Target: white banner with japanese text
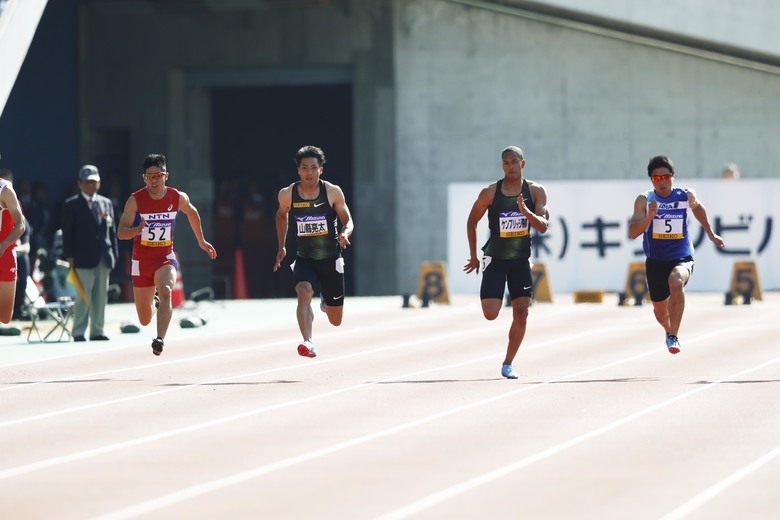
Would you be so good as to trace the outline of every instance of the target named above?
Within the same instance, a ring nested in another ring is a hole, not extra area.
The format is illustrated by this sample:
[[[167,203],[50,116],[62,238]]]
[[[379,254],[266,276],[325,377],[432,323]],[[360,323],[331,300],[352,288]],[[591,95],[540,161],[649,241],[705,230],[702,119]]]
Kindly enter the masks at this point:
[[[532,262],[545,264],[552,291],[565,293],[580,290],[623,291],[630,262],[644,262],[641,237],[631,241],[628,236],[628,223],[637,196],[652,187],[650,180],[638,181],[540,181],[546,189],[551,222],[547,233],[541,235],[534,233]],[[724,238],[725,248],[718,250],[709,240],[699,224],[689,211],[688,218],[689,233],[695,248],[695,269],[687,290],[727,292],[734,261],[755,261],[758,268],[759,280],[764,290],[780,290],[780,237],[773,234],[774,221],[780,217],[780,180],[757,180],[685,179],[676,179],[675,186],[694,190],[706,209],[713,231]],[[451,293],[456,294],[479,293],[481,276],[462,273],[469,256],[466,234],[466,221],[474,201],[487,183],[451,183],[448,187],[448,231],[447,258]],[[478,225],[478,256],[488,236],[487,213]]]

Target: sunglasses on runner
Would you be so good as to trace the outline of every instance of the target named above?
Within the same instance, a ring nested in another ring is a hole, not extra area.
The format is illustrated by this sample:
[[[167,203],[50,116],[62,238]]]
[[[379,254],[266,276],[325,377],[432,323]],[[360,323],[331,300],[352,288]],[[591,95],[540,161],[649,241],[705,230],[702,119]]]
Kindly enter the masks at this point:
[[[653,182],[658,182],[662,180],[667,182],[671,180],[673,176],[674,175],[652,175],[651,177]]]
[[[143,177],[148,180],[157,180],[162,178],[167,172],[161,172],[159,173],[145,173],[144,172]]]

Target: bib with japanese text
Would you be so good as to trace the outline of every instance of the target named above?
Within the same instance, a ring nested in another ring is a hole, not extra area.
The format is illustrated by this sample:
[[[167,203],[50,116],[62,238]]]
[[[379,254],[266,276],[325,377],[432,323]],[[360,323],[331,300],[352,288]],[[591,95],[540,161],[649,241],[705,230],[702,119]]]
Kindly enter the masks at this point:
[[[521,193],[527,208],[533,208],[534,204],[528,183],[523,179],[520,194],[506,195],[502,193],[503,178],[497,182],[493,200],[488,210],[488,223],[490,231],[490,236],[482,249],[485,255],[498,259],[525,259],[530,257],[531,249],[531,241],[530,230],[527,217],[520,212],[517,200]]]
[[[319,192],[316,198],[312,200],[303,199],[298,192],[300,181],[292,185],[291,224],[296,227],[297,257],[318,260],[331,258],[340,254],[337,230],[337,214],[328,201],[326,188],[323,181],[319,181]]]

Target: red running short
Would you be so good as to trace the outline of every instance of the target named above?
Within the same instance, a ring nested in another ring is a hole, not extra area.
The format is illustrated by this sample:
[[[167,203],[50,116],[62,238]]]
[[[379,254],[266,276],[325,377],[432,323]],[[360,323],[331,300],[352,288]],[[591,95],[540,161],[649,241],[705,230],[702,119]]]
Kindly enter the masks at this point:
[[[0,257],[0,282],[12,282],[17,280],[17,265],[16,256],[13,248],[8,248]]]
[[[173,265],[178,271],[178,263],[174,252],[170,252],[168,256],[150,259],[131,260],[131,273],[134,287],[148,287],[155,286],[154,277],[157,270],[166,265]]]

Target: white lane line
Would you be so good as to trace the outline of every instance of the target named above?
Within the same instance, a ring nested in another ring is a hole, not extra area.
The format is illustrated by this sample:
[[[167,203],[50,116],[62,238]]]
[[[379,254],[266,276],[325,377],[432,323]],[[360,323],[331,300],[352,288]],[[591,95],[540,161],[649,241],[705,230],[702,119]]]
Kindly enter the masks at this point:
[[[0,388],[0,392],[14,390],[31,388],[39,385],[76,380],[81,380],[119,373],[150,369],[194,361],[198,361],[212,357],[228,354],[239,353],[258,349],[263,349],[291,342],[279,340],[279,341],[235,349],[225,350],[178,359],[163,361],[108,370],[58,378],[35,381],[27,383],[18,383],[8,387]]]
[[[404,519],[421,512],[452,498],[505,476],[513,472],[550,457],[642,417],[684,399],[714,387],[723,382],[769,366],[780,361],[780,356],[771,360],[728,376],[670,399],[663,401],[564,442],[479,476],[449,487],[405,506],[378,517],[374,520],[397,520]]]
[[[454,364],[417,371],[407,374],[351,386],[295,400],[262,407],[256,409],[171,430],[141,437],[88,450],[51,458],[11,468],[0,470],[0,480],[14,477],[36,471],[121,450],[127,448],[179,435],[188,433],[276,410],[329,397],[373,385],[390,381],[403,379],[431,372],[482,362],[500,357],[500,353],[486,356]],[[541,348],[568,339],[574,339],[592,333],[589,331],[576,334],[569,338],[561,338],[540,344],[532,348]],[[627,361],[657,353],[655,350],[627,359]],[[408,346],[425,341],[430,342],[429,337],[406,345]],[[509,396],[534,387],[526,387],[519,391],[511,392]],[[617,364],[613,362],[592,371]],[[565,377],[574,377],[588,370]],[[476,335],[484,332],[476,329]],[[462,337],[463,333],[459,331],[458,336]],[[534,386],[547,384],[543,382]],[[360,354],[354,354],[349,357],[353,357]]]
[[[355,438],[303,454],[188,488],[108,514],[96,517],[100,520],[115,520],[131,518],[234,485],[289,467],[334,453],[380,438],[384,437],[461,412],[539,388],[549,384],[633,361],[652,355],[658,354],[658,348],[649,351],[593,368],[583,370],[564,376],[456,407],[399,425]],[[452,367],[441,367],[434,369],[426,370],[419,373],[443,369]],[[592,331],[585,333],[591,335]],[[486,359],[495,358],[491,356]]]
[[[281,340],[273,342],[233,349],[220,350],[210,353],[164,361],[157,361],[145,364],[84,374],[53,379],[43,380],[26,383],[22,383],[0,388],[0,392],[30,388],[42,384],[84,379],[130,371],[152,369],[163,366],[202,360],[212,357],[268,348],[274,346],[292,344],[294,340]],[[375,325],[337,331],[333,330],[324,331],[320,336],[326,338],[338,334],[358,334],[369,330],[373,332],[377,330]],[[82,355],[104,353],[109,353],[128,348],[138,349],[140,345],[136,345],[103,351],[79,353],[74,355]],[[408,319],[400,318],[387,323],[394,325],[400,322],[407,323]],[[220,333],[215,335],[233,334],[234,330],[229,333]],[[48,361],[61,358],[49,358],[41,361]],[[13,365],[0,366],[3,369]],[[26,361],[19,365],[28,364]],[[145,344],[143,348],[148,348]]]
[[[149,348],[149,341],[138,341],[140,342],[121,346],[111,347],[107,349],[86,350],[36,359],[24,360],[6,364],[0,359],[0,369],[9,368],[71,358],[79,356],[104,354],[128,349]],[[270,325],[266,323],[250,322],[249,318],[239,324],[229,323],[229,329],[223,330],[217,330],[213,328],[199,329],[197,334],[204,334],[211,338],[218,338],[222,336],[231,336],[237,333],[243,334],[258,330],[259,326]],[[366,314],[385,311],[385,307],[376,306],[368,310],[360,310],[360,297],[352,297],[349,302],[354,302],[350,307],[350,315],[356,322]],[[188,333],[181,336],[175,335],[170,335],[171,340],[177,342],[187,342],[192,336]],[[473,303],[451,308],[456,311],[473,312]],[[178,310],[174,310],[174,316],[172,322],[186,316],[192,309],[184,309],[182,313],[177,317]],[[31,347],[30,343],[24,343],[7,345],[13,347]],[[295,303],[288,312],[285,316],[293,316],[295,312]],[[135,314],[135,307],[131,304],[131,308],[128,312]],[[290,325],[294,331],[297,326],[293,320]],[[330,335],[333,332],[322,332],[321,336]],[[220,316],[216,316],[213,321],[218,324]],[[395,321],[407,320],[408,318],[399,318]]]
[[[0,428],[8,427],[77,412],[161,395],[185,390],[200,386],[212,385],[236,379],[254,377],[282,371],[312,367],[324,364],[333,363],[357,357],[393,350],[405,348],[431,342],[430,338],[426,337],[417,340],[359,352],[321,360],[313,363],[291,365],[219,378],[155,391],[81,405],[15,419],[0,422]],[[464,336],[463,331],[446,335],[438,336],[437,339],[459,338]],[[480,335],[485,333],[488,327],[470,330],[466,335]],[[197,357],[200,359],[210,357],[218,354],[209,354]],[[283,342],[269,343],[265,347],[281,343],[289,344],[287,340]],[[126,369],[118,369],[115,371],[122,371]]]
[[[53,361],[57,361],[85,355],[97,355],[131,349],[137,349],[141,348],[148,349],[150,340],[138,340],[138,342],[121,346],[111,346],[106,349],[85,350],[35,359],[23,360],[5,364],[0,362],[0,368],[4,369]],[[257,325],[244,325],[246,326],[233,327],[227,331],[210,331],[209,337],[214,338],[241,333],[247,333],[257,329]],[[167,336],[177,342],[186,342],[192,337],[188,334],[181,336]],[[35,343],[21,343],[19,344],[10,346],[26,346],[35,345]]]
[[[495,355],[491,355],[446,366],[423,370],[374,382],[363,383],[303,398],[267,406],[228,416],[198,423],[101,447],[41,461],[0,471],[0,480],[14,477],[42,469],[121,450],[127,448],[196,431],[213,426],[218,426],[230,422],[299,404],[306,403],[383,382],[410,377],[437,370],[456,367],[497,357]]]
[[[11,420],[0,422],[0,428],[26,423],[90,409],[156,396],[163,394],[190,389],[194,387],[216,384],[236,379],[266,375],[271,373],[316,366],[336,362],[370,354],[404,348],[430,342],[430,338],[425,337],[411,342],[395,344],[389,346],[321,360],[314,363],[298,364],[229,376],[197,383],[148,392],[141,394],[87,404],[48,412]],[[199,360],[228,353],[234,353],[266,348],[282,344],[290,344],[286,339],[275,342],[249,347],[194,356],[183,360],[175,360],[127,368],[122,368],[99,372],[88,375],[74,376],[26,384],[26,386],[77,379],[82,379],[139,369],[152,368],[166,365]],[[460,338],[464,335],[481,334],[494,331],[494,327],[489,324],[485,324],[479,328],[471,330],[465,333],[461,332],[436,337],[435,341],[453,337]],[[563,337],[528,347],[524,347],[525,350],[533,349],[552,344],[578,338],[589,334],[583,333],[578,333],[571,336]],[[376,332],[376,326],[370,326],[371,330]],[[365,327],[357,330],[364,331]]]
[[[694,497],[690,500],[661,518],[661,520],[678,520],[685,517],[719,494],[724,491],[767,463],[780,456],[780,446],[776,446],[773,450],[740,469]]]

